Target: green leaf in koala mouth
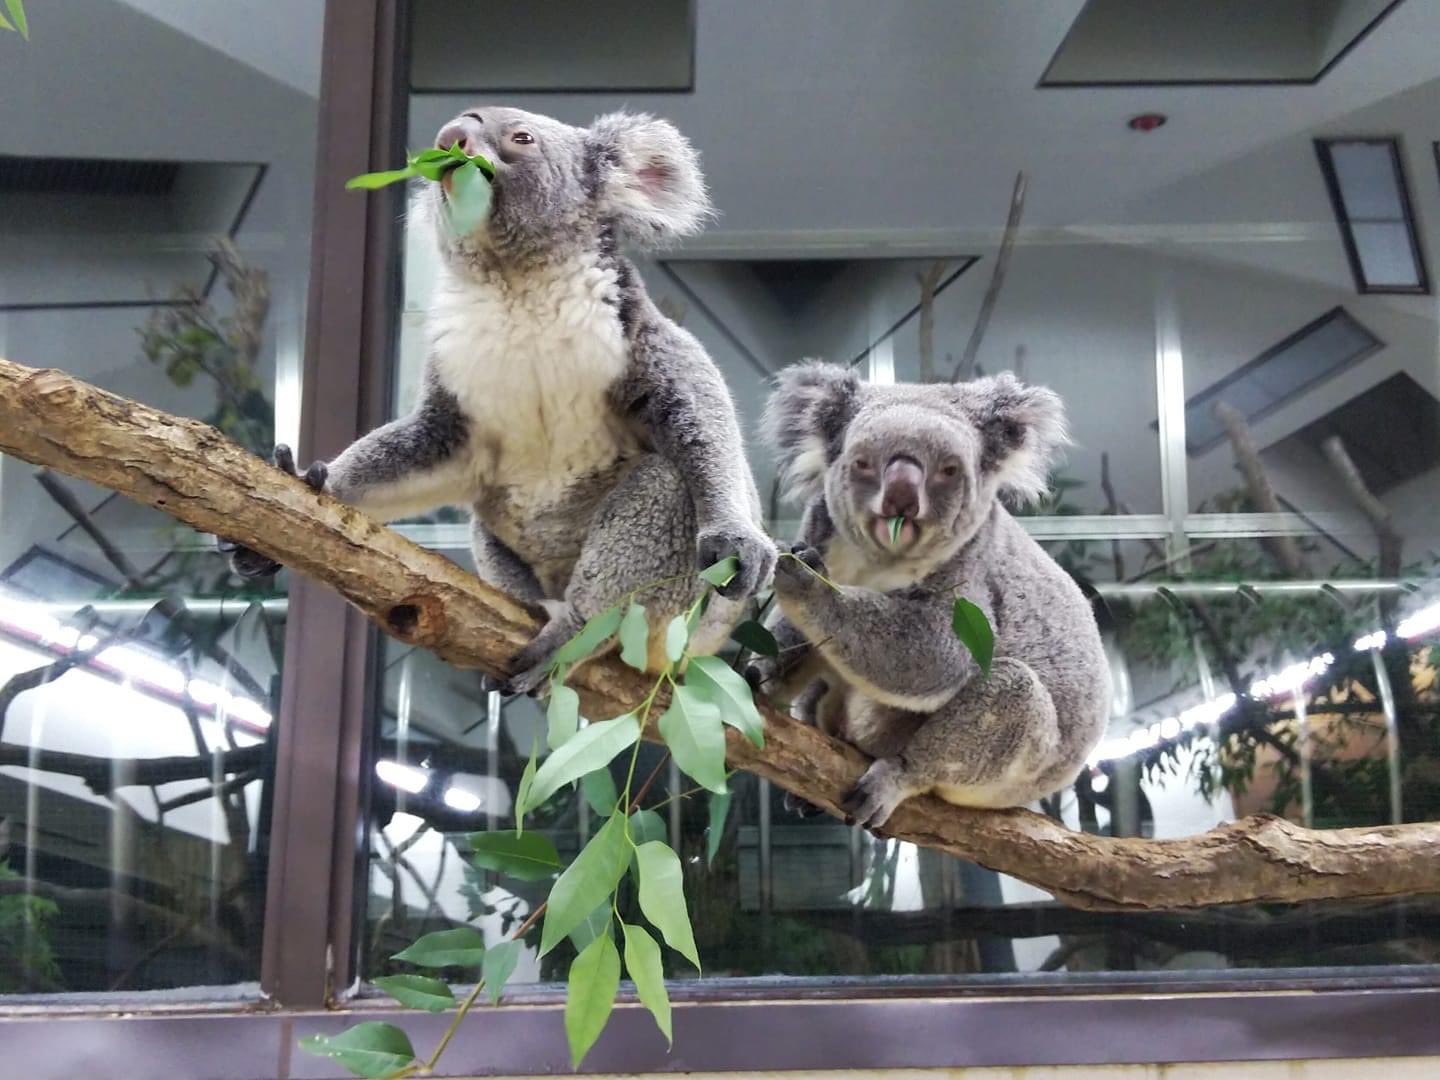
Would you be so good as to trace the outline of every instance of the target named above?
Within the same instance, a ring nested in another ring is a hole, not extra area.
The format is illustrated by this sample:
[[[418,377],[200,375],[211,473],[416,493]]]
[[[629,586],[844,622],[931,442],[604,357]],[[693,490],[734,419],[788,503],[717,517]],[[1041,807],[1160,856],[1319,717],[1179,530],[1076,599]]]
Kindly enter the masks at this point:
[[[890,544],[893,548],[897,544],[906,519],[902,516],[896,516],[888,519]]]
[[[406,168],[364,174],[351,178],[345,185],[347,190],[373,190],[416,177],[421,177],[432,182],[438,182],[448,171],[470,165],[483,176],[487,182],[493,182],[495,171],[493,164],[483,156],[465,154],[458,143],[448,149],[432,148],[408,155]]]

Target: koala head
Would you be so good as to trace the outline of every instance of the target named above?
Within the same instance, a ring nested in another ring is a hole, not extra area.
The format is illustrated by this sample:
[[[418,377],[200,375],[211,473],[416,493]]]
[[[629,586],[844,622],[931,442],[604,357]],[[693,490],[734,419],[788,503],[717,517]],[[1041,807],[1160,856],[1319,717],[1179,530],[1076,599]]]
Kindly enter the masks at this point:
[[[490,214],[469,236],[453,236],[442,213],[451,188],[448,175],[439,185],[426,185],[429,211],[437,223],[442,252],[454,258],[515,263],[542,260],[609,243],[646,249],[659,247],[700,230],[711,211],[696,152],[672,124],[644,114],[615,113],[600,117],[587,129],[514,108],[481,106],[462,113],[439,129],[435,145],[446,150],[458,142],[467,153],[483,155],[495,165]]]
[[[767,437],[779,452],[786,496],[807,502],[821,492],[838,531],[879,560],[946,558],[984,522],[1001,492],[1025,501],[1045,492],[1049,463],[1067,439],[1061,399],[1046,388],[1026,386],[1008,372],[962,384],[865,385],[850,369],[808,361],[783,372],[767,407],[764,424]],[[902,519],[893,543],[891,520]]]

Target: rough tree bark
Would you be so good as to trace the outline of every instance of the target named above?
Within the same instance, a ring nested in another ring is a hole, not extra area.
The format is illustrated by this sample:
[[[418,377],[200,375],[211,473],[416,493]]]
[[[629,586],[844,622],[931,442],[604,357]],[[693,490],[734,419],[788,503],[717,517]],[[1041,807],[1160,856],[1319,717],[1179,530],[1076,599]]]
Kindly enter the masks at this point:
[[[536,626],[528,609],[445,560],[264,463],[206,425],[132,403],[52,370],[35,370],[0,359],[0,451],[114,489],[205,532],[224,534],[330,586],[399,640],[428,648],[452,664],[499,674]],[[1157,841],[1084,835],[1028,810],[970,811],[924,796],[907,802],[892,817],[886,834],[963,857],[1030,882],[1076,908],[1159,910],[1244,902],[1380,897],[1440,893],[1440,823],[1309,831],[1275,818],[1255,817],[1182,840]],[[764,707],[767,729],[763,751],[726,729],[729,763],[760,775],[832,813],[867,763],[857,751]],[[614,660],[586,664],[572,678],[590,717],[613,716],[635,705],[648,690],[648,680]]]

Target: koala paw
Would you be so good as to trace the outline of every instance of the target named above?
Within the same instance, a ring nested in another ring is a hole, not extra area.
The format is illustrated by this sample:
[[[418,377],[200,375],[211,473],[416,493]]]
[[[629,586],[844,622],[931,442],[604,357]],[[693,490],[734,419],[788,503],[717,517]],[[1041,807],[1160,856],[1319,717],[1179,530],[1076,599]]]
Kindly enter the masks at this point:
[[[778,560],[775,572],[775,587],[777,592],[794,595],[825,587],[823,578],[827,576],[825,564],[818,549],[801,544],[792,546],[787,556]]]
[[[861,825],[874,831],[879,829],[886,823],[896,807],[914,792],[904,783],[904,768],[897,758],[885,758],[874,761],[855,786],[842,800],[841,807],[847,814],[847,823]]]
[[[249,580],[273,576],[280,568],[280,563],[255,551],[222,538],[217,538],[217,549],[230,556],[230,565],[233,572],[240,577]],[[298,477],[315,491],[323,491],[328,476],[328,466],[322,461],[313,462],[303,475],[297,471],[292,450],[286,444],[278,444],[273,451],[274,464],[287,474]]]
[[[785,792],[783,800],[784,809],[788,812],[803,819],[809,819],[820,815],[825,812],[812,803],[790,792]]]
[[[703,529],[698,536],[698,565],[701,570],[729,556],[735,556],[739,563],[739,570],[728,584],[716,590],[725,599],[742,600],[754,595],[769,581],[776,565],[776,550],[774,544],[766,534],[748,522],[722,523],[717,527]]]

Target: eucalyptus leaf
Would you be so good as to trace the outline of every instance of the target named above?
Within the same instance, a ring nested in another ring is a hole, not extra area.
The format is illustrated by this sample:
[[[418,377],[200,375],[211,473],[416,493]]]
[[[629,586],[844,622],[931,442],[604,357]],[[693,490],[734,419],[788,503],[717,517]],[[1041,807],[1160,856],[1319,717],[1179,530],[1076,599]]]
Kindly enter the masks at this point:
[[[455,236],[466,236],[475,231],[489,214],[492,194],[490,182],[473,162],[468,162],[453,170],[448,198],[449,222]]]
[[[375,977],[372,982],[405,1007],[432,1012],[444,1012],[455,1004],[452,992],[445,982],[428,976],[409,974]]]
[[[599,935],[609,933],[612,911],[612,898],[607,896],[577,927],[568,934],[568,938],[577,953],[584,950]]]
[[[577,692],[556,679],[552,679],[547,707],[547,744],[552,751],[562,746],[577,733],[579,713],[579,697]]]
[[[590,724],[552,753],[539,768],[529,791],[524,809],[531,809],[541,804],[563,785],[573,782],[589,771],[606,765],[621,752],[634,744],[640,735],[640,728],[635,716],[627,714],[608,721]]]
[[[618,989],[620,973],[620,957],[612,938],[607,934],[598,937],[577,956],[569,971],[564,1019],[564,1025],[574,1068],[578,1067],[603,1030],[610,1016]]]
[[[758,621],[748,620],[738,625],[731,633],[731,639],[757,655],[774,658],[779,656],[779,645],[771,631]]]
[[[683,872],[678,856],[666,843],[654,841],[642,845],[636,850],[639,869],[639,905],[646,918],[659,930],[667,943],[700,969],[700,962],[690,922],[683,889]]]
[[[625,943],[624,956],[625,969],[633,983],[641,1003],[649,1010],[667,1041],[667,1045],[673,1045],[671,1006],[665,986],[661,950],[649,933],[641,927],[622,922]]]
[[[654,840],[664,840],[669,833],[664,819],[655,810],[641,809],[632,813],[630,817],[631,838],[634,844],[638,845]]]
[[[955,635],[969,650],[984,674],[988,677],[993,660],[995,643],[993,630],[985,614],[977,605],[962,597],[957,597],[954,603],[952,625]]]
[[[25,40],[29,40],[30,36],[27,17],[23,4],[23,0],[6,0],[6,7],[9,13],[11,25],[7,24],[7,28],[17,30]]]
[[[667,659],[672,663],[678,662],[684,654],[689,638],[689,630],[684,616],[675,616],[667,626],[665,640],[665,648]]]
[[[506,983],[516,968],[522,949],[521,941],[507,940],[492,946],[486,951],[482,966],[482,977],[485,983],[485,990],[492,1004],[498,1004]]]
[[[369,1021],[358,1024],[335,1036],[312,1035],[299,1040],[300,1048],[310,1054],[331,1058],[358,1076],[367,1077],[384,1077],[405,1067],[415,1059],[414,1049],[406,1033],[394,1025],[381,1022]]]
[[[559,872],[563,867],[559,854],[551,841],[543,835],[535,833],[524,835],[503,831],[471,833],[468,838],[472,853],[472,864],[479,868],[493,870],[510,877],[526,881],[542,880]]]
[[[393,955],[392,959],[411,963],[423,967],[439,968],[453,966],[478,968],[482,964],[485,952],[484,938],[477,930],[467,927],[427,933],[404,950]]]
[[[623,817],[612,815],[559,878],[551,890],[543,926],[540,955],[544,956],[582,922],[614,891],[629,863],[631,849],[624,832]]]
[[[725,742],[719,707],[708,701],[692,687],[681,685],[675,688],[671,705],[657,723],[660,732],[680,768],[702,786],[713,791],[726,791],[725,772]]]
[[[686,670],[685,681],[687,685],[699,691],[719,708],[722,721],[740,731],[757,747],[764,746],[764,721],[755,705],[751,688],[744,678],[716,656],[692,657]]]
[[[716,587],[724,587],[735,577],[739,569],[739,562],[738,557],[731,555],[718,561],[700,572],[700,577],[710,584]]]
[[[348,180],[345,185],[345,190],[372,190],[381,188],[400,181],[407,180],[420,175],[416,168],[408,165],[405,169],[377,172],[359,175]]]
[[[645,610],[641,605],[632,603],[626,611],[619,628],[622,661],[636,670],[645,671],[647,666],[649,632]]]
[[[893,547],[898,543],[899,537],[904,525],[905,519],[901,516],[896,516],[888,519],[890,545]]]
[[[619,606],[606,609],[587,621],[578,633],[558,650],[551,661],[552,669],[570,665],[588,657],[617,631],[623,618]]]
[[[590,808],[601,817],[609,816],[615,809],[619,801],[619,794],[613,777],[608,767],[588,771],[581,779],[582,792]]]
[[[0,30],[12,32],[15,32],[16,28],[6,19],[4,15],[0,15]]]
[[[532,745],[530,757],[517,785],[514,806],[517,836],[523,834],[523,828],[525,808],[528,805],[537,769],[540,740],[537,730],[532,738]]]
[[[708,803],[707,846],[707,866],[712,865],[723,838],[724,829],[732,797],[729,791],[722,793],[710,793]]]

